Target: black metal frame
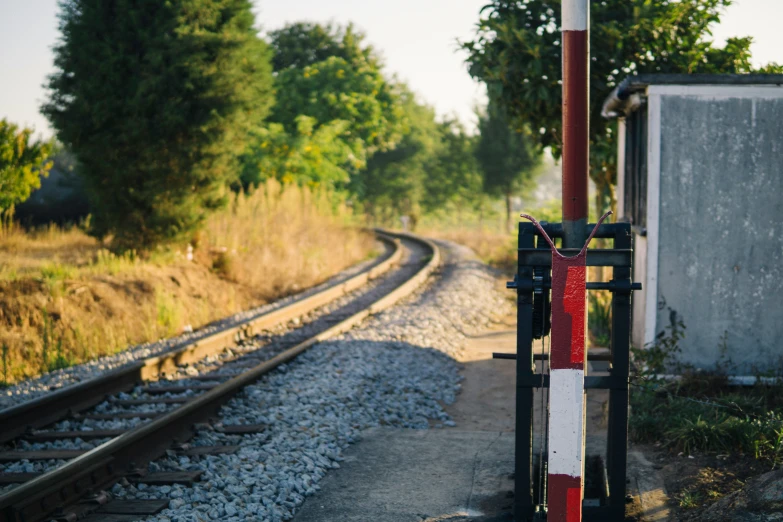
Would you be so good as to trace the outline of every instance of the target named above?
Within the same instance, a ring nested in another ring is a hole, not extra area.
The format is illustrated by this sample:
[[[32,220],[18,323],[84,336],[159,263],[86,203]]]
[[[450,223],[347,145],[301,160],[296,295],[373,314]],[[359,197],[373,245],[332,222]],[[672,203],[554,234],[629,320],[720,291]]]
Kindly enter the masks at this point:
[[[632,236],[630,223],[602,224],[595,237],[613,239],[613,248],[606,250],[588,250],[587,266],[613,266],[613,277],[610,282],[588,285],[588,289],[606,288],[612,292],[612,320],[609,377],[585,377],[585,389],[609,389],[609,419],[607,443],[607,458],[608,496],[603,506],[583,506],[583,522],[622,522],[625,516],[629,364],[631,305],[631,292],[641,286],[632,282]],[[551,267],[551,257],[542,256],[542,250],[549,248],[532,223],[519,223],[519,255],[517,279],[510,287],[516,288],[518,295],[517,324],[515,482],[514,518],[515,522],[530,522],[536,519],[537,506],[534,502],[532,486],[533,456],[533,422],[534,388],[549,387],[548,376],[535,372],[533,349],[533,297],[536,283],[533,278],[534,267]],[[541,223],[551,238],[563,236],[562,225]],[[586,238],[594,227],[591,223],[584,234]]]

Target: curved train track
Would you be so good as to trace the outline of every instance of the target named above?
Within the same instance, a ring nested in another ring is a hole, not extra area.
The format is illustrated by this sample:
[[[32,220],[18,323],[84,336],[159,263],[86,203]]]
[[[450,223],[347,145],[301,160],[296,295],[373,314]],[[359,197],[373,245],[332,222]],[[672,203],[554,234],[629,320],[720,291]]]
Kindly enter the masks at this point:
[[[379,233],[380,238],[393,246],[389,256],[354,277],[270,312],[150,358],[0,411],[0,463],[7,469],[16,462],[40,462],[43,471],[32,472],[0,473],[0,486],[7,490],[0,495],[0,522],[137,520],[164,508],[169,501],[113,501],[105,491],[121,479],[161,484],[197,481],[197,472],[147,474],[147,463],[171,451],[186,455],[218,454],[237,450],[234,446],[190,447],[186,442],[200,430],[211,429],[238,434],[264,431],[261,425],[224,426],[215,422],[221,406],[245,387],[321,341],[347,331],[372,314],[377,313],[413,292],[439,264],[441,254],[433,243],[411,235]],[[261,333],[335,302],[339,298],[345,301],[302,327],[258,342]],[[69,438],[102,442],[91,450],[61,449],[56,443]],[[94,429],[115,422],[136,424],[130,428]],[[389,272],[380,282],[372,281]],[[402,261],[398,269],[389,269]]]

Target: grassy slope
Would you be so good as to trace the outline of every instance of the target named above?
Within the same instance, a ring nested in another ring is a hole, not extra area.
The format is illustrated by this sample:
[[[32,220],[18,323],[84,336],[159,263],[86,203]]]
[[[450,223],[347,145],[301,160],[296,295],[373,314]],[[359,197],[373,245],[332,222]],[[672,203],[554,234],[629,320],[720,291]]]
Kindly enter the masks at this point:
[[[252,195],[236,199],[229,208],[210,218],[203,233],[195,241],[192,260],[188,260],[186,244],[161,251],[143,260],[131,255],[116,256],[78,228],[60,229],[53,227],[28,233],[6,222],[0,234],[0,344],[3,348],[0,363],[0,385],[122,350],[127,346],[174,335],[188,326],[195,328],[212,321],[295,292],[318,283],[373,254],[373,238],[351,226],[349,211],[331,204],[329,196],[270,182]]]

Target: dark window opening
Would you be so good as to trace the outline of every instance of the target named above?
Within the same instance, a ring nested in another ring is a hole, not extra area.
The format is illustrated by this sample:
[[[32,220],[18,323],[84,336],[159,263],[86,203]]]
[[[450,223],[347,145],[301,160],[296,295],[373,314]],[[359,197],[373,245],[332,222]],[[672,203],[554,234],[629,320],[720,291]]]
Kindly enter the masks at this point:
[[[647,200],[647,103],[644,104],[625,118],[625,142],[624,189],[625,217],[630,219],[633,226],[646,230]]]

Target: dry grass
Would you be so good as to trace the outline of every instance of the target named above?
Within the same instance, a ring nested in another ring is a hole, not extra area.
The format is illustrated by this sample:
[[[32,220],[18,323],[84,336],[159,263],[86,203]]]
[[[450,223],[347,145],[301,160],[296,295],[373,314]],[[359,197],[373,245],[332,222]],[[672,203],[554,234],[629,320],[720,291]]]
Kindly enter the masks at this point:
[[[452,220],[444,219],[426,222],[419,232],[426,236],[452,241],[470,248],[486,263],[500,270],[503,275],[501,279],[511,279],[517,271],[517,228],[512,232],[504,232],[503,218],[496,215],[477,223],[475,216],[464,217],[459,224]],[[611,306],[611,294],[606,291],[590,291],[588,295],[588,315],[589,339],[592,346],[605,347],[609,345],[610,339]],[[538,204],[529,211],[537,220],[555,223],[560,222],[560,200],[552,200]],[[588,267],[588,281],[608,281],[611,277],[611,271],[596,267]],[[609,248],[609,240],[594,239],[591,243],[591,248]],[[506,296],[513,297],[510,292]]]
[[[353,226],[350,211],[332,203],[331,195],[270,182],[253,194],[239,196],[228,208],[211,217],[202,234],[194,240],[193,261],[188,260],[187,245],[162,250],[143,260],[131,254],[117,257],[77,227],[63,229],[53,226],[27,233],[4,218],[0,236],[0,385],[122,350],[131,345],[177,334],[188,324],[195,328],[217,319],[313,285],[373,254],[374,242],[370,236]]]
[[[514,216],[514,224],[511,231],[505,230],[505,213],[496,204],[494,208],[490,206],[485,214],[480,216],[473,212],[466,211],[445,216],[440,216],[436,219],[425,220],[419,232],[428,236],[447,240],[470,247],[484,262],[503,271],[507,275],[516,273],[517,226],[518,218]],[[541,221],[560,222],[560,200],[551,200],[536,204],[525,210]]]
[[[269,299],[307,287],[325,279],[343,267],[367,256],[373,246],[368,236],[351,227],[352,220],[351,213],[342,203],[335,203],[330,194],[291,187],[285,189],[276,181],[270,181],[249,196],[240,195],[227,210],[213,217],[208,224],[202,237],[212,257],[212,266],[228,279],[248,285],[256,290],[261,298]]]
[[[451,241],[471,248],[482,261],[501,270],[505,273],[512,274],[516,271],[516,234],[499,232],[497,229],[476,227],[474,228],[446,228],[442,229],[434,228],[428,228],[421,231],[423,235]]]

